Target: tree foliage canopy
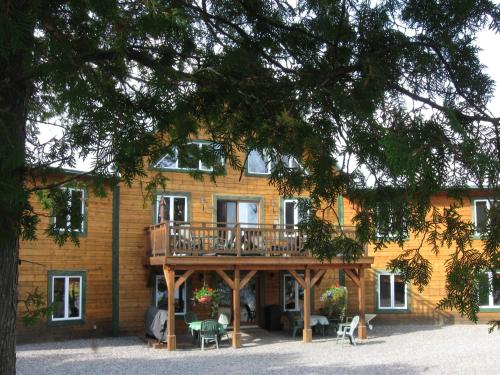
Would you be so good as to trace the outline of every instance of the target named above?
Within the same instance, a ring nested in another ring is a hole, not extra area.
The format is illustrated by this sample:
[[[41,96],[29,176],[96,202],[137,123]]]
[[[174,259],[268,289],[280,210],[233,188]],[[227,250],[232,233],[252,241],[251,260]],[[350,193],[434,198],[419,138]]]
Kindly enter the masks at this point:
[[[268,150],[275,164],[270,180],[286,196],[309,190],[308,210],[314,214],[303,224],[311,239],[308,244],[320,258],[330,258],[341,252],[350,260],[360,254],[359,243],[373,242],[380,251],[390,239],[402,244],[410,230],[422,240],[420,247],[406,248],[389,264],[421,287],[428,284],[433,266],[420,252],[422,245],[430,244],[437,255],[443,245],[455,248],[448,262],[447,294],[439,306],[456,309],[475,321],[479,305],[476,281],[482,269],[499,269],[500,207],[498,203],[500,170],[499,121],[486,109],[495,87],[478,58],[477,33],[486,27],[500,33],[500,7],[489,0],[465,0],[297,1],[196,1],[126,0],[39,1],[7,1],[0,7],[0,85],[4,94],[10,86],[22,81],[27,87],[25,112],[27,153],[22,170],[26,183],[17,208],[24,215],[17,221],[26,237],[34,237],[37,216],[26,202],[29,194],[48,187],[55,200],[57,183],[38,184],[38,177],[46,175],[49,167],[73,166],[77,158],[92,158],[95,182],[102,182],[102,175],[118,175],[126,183],[147,173],[147,165],[175,148],[183,149],[189,137],[201,131],[220,146],[200,156],[209,164],[223,156],[233,168],[242,168],[241,151]],[[470,184],[490,191],[491,203],[483,248],[472,247],[473,226],[458,215],[461,199],[466,199]],[[356,205],[357,242],[352,242],[321,216],[321,209],[333,206],[340,193]],[[40,144],[39,131],[45,124],[57,122],[63,136]],[[443,209],[433,206],[430,196],[444,190],[459,202]],[[282,155],[291,155],[301,162],[303,169],[291,169],[282,162]],[[152,179],[150,187],[167,182],[160,174]],[[1,115],[2,127],[8,126],[8,117]]]

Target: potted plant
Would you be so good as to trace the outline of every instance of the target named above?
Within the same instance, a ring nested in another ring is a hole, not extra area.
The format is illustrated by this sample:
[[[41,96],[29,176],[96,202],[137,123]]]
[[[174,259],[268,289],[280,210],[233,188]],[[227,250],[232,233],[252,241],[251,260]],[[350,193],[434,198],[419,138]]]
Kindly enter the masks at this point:
[[[337,286],[333,287],[327,288],[320,298],[323,303],[323,307],[321,310],[322,314],[326,315],[330,319],[337,319],[341,321],[345,315],[346,312],[347,298],[346,288]]]
[[[215,317],[216,313],[217,313],[220,296],[218,291],[205,285],[200,289],[195,289],[193,296],[194,306],[196,303],[205,304],[211,304],[211,317]]]

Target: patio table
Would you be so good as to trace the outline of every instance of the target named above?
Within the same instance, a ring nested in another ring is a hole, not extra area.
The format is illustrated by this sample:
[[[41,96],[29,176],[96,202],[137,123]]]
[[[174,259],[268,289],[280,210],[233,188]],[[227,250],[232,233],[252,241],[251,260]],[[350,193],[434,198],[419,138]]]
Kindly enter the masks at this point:
[[[189,324],[189,329],[193,331],[193,332],[202,330],[201,329],[201,326],[203,321],[194,321],[190,323]],[[218,328],[219,334],[221,334],[225,332],[225,329],[223,325],[219,323],[218,324]]]
[[[324,337],[325,334],[325,326],[328,326],[330,323],[327,317],[326,316],[318,315],[311,315],[310,318],[310,325],[311,327],[319,325],[322,329],[322,333]]]

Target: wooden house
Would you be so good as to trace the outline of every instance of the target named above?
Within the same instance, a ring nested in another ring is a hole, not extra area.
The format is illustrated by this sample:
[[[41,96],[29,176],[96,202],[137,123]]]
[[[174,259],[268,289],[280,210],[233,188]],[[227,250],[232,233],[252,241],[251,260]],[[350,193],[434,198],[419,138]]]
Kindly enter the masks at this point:
[[[79,188],[66,187],[74,198],[72,209],[81,210],[85,219],[81,227],[72,229],[79,233],[80,244],[77,248],[70,242],[60,247],[40,231],[38,241],[21,243],[20,256],[19,300],[36,287],[45,293],[48,302],[57,302],[58,308],[47,320],[28,328],[19,323],[18,336],[21,341],[38,339],[117,334],[144,334],[144,314],[150,305],[168,309],[168,334],[168,348],[176,348],[176,332],[187,332],[183,316],[191,309],[200,317],[209,317],[209,307],[202,305],[193,306],[191,299],[194,290],[206,284],[221,291],[220,309],[224,309],[233,317],[233,346],[240,347],[240,325],[249,324],[266,325],[269,318],[267,306],[278,306],[281,312],[304,310],[303,341],[311,342],[310,315],[321,307],[320,297],[325,289],[336,284],[344,284],[348,288],[349,314],[361,314],[359,336],[366,337],[365,312],[376,313],[379,320],[451,322],[458,318],[455,313],[435,311],[435,303],[443,296],[444,288],[446,249],[438,256],[428,254],[433,262],[434,272],[431,284],[423,293],[419,293],[385,270],[387,261],[399,251],[395,243],[378,254],[368,247],[364,256],[355,263],[345,264],[340,258],[323,264],[302,250],[302,237],[297,228],[299,216],[295,197],[283,197],[268,183],[269,165],[266,156],[253,151],[248,157],[244,174],[227,167],[225,175],[212,182],[207,178],[196,180],[188,173],[194,169],[206,173],[210,169],[199,160],[179,161],[175,156],[161,159],[151,169],[152,173],[159,169],[168,179],[166,189],[157,192],[152,202],[144,199],[143,190],[149,178],[137,179],[130,186],[109,184],[106,198],[95,197],[83,179]],[[495,288],[485,299],[483,318],[500,317],[499,275],[488,275]],[[342,216],[345,232],[351,233],[354,208],[345,198],[339,197],[336,212]],[[483,195],[475,195],[470,204],[462,209],[464,217],[479,218],[485,202]],[[435,196],[436,204],[446,204],[449,198],[445,196]],[[48,212],[42,219],[41,228],[53,219]],[[194,147],[204,147],[205,141],[193,141]],[[289,167],[299,167],[293,159],[288,158]],[[43,211],[38,202],[33,201],[36,211]],[[19,305],[20,316],[25,309],[22,300]],[[418,240],[409,235],[408,245]]]

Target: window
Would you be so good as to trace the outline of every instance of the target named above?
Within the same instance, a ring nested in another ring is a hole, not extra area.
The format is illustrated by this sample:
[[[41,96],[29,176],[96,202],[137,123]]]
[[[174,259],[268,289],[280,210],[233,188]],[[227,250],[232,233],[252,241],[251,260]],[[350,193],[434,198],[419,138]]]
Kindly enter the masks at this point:
[[[300,311],[301,306],[300,302],[304,300],[304,293],[303,289],[293,276],[289,274],[284,274],[283,283],[283,303],[284,311]]]
[[[173,155],[167,155],[160,159],[155,165],[156,168],[172,169],[189,170],[212,171],[213,167],[205,165],[198,157],[199,154],[210,147],[214,147],[213,144],[205,142],[191,142],[184,147],[181,151],[175,148]],[[219,163],[224,164],[223,158]]]
[[[394,239],[398,237],[400,232],[399,228],[395,228],[396,224],[396,220],[397,214],[394,208],[380,206],[377,209],[377,216],[384,217],[388,217],[388,222],[383,223],[378,219],[376,230],[376,236],[379,238],[387,237],[389,239]],[[406,221],[403,213],[402,219],[402,223],[403,229],[402,231],[406,238],[409,238],[409,234]],[[400,211],[398,214],[401,214]]]
[[[479,304],[481,308],[500,308],[500,271],[494,272],[485,272],[480,280],[479,285]]]
[[[284,201],[284,223],[287,229],[295,229],[299,221],[298,205],[298,201],[294,199],[287,199],[285,200]]]
[[[162,221],[161,214],[163,213],[164,217],[162,218],[166,221],[173,221],[186,222],[188,221],[187,204],[187,196],[162,195],[158,195],[156,204],[155,213],[156,223],[160,223]],[[162,201],[165,206],[162,213],[161,207]]]
[[[161,309],[168,310],[168,297],[166,281],[164,275],[156,275],[155,290],[155,306]],[[175,301],[174,303],[175,307],[175,315],[181,315],[186,313],[186,283],[183,283],[180,287],[175,289],[174,293]],[[175,279],[177,280],[180,276],[176,276]]]
[[[52,322],[65,321],[77,321],[83,319],[83,305],[85,276],[85,272],[49,272],[49,302],[55,306],[50,319]]]
[[[474,217],[475,231],[475,235],[479,236],[482,232],[482,228],[487,224],[488,218],[488,211],[490,208],[490,201],[486,199],[479,199],[473,201],[474,207]]]
[[[401,275],[386,273],[388,274],[379,274],[378,279],[378,309],[407,309],[407,286]]]
[[[248,169],[248,173],[259,174],[271,174],[271,162],[270,158],[266,152],[261,153],[255,150],[254,150],[249,153],[248,158],[248,162],[247,167]]]
[[[69,230],[79,232],[84,232],[84,221],[85,207],[84,203],[85,199],[85,193],[83,189],[68,188],[64,188],[68,195],[67,208],[56,213],[55,218],[55,227],[60,230]]]
[[[259,174],[266,175],[271,173],[273,166],[273,164],[269,155],[266,151],[261,152],[254,150],[249,153],[248,157],[247,166],[248,173],[255,174]],[[286,168],[296,169],[300,167],[299,163],[294,157],[288,156],[282,156],[281,159],[284,164]]]
[[[298,162],[294,157],[290,156],[283,156],[281,159],[286,167],[292,169],[296,169],[300,168],[300,164]]]

